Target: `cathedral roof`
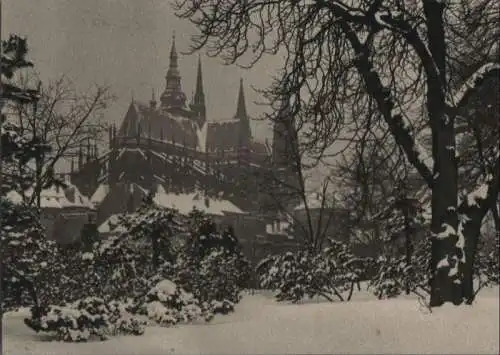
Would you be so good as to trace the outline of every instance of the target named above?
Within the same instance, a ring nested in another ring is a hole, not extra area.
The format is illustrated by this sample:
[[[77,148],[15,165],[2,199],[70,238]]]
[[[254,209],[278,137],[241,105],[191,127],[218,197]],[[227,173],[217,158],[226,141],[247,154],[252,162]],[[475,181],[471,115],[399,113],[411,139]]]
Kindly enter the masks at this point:
[[[220,150],[231,151],[239,146],[239,137],[238,133],[241,125],[241,120],[237,118],[223,121],[209,121],[205,123],[200,127],[197,121],[193,119],[192,112],[185,110],[172,110],[166,111],[159,108],[153,108],[149,105],[134,100],[130,104],[122,124],[118,132],[119,136],[124,136],[133,137],[139,134],[143,137],[147,137],[151,131],[151,138],[185,145],[190,148],[203,151],[207,148],[210,150]],[[255,141],[251,141],[249,147],[251,151],[259,154],[266,155],[266,150],[265,145]]]

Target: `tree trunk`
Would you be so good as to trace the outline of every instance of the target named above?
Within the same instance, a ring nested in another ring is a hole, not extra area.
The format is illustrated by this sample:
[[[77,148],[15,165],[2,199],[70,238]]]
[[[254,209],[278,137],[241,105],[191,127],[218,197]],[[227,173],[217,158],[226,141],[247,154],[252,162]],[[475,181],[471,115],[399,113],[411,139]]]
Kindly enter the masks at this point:
[[[459,243],[457,232],[458,228],[457,200],[458,192],[458,172],[455,154],[456,143],[455,145],[454,117],[446,115],[445,95],[447,91],[446,78],[446,45],[443,20],[444,4],[439,2],[425,1],[424,8],[428,33],[429,49],[431,53],[439,74],[437,78],[427,77],[427,108],[432,134],[432,152],[434,163],[432,197],[432,220],[431,225],[432,235],[431,275],[430,282],[431,292],[430,307],[437,307],[448,301],[456,305],[462,303],[462,267],[464,255],[462,247]]]
[[[464,234],[466,241],[466,247],[465,251],[466,261],[463,272],[464,272],[463,283],[463,298],[468,305],[472,304],[475,298],[474,283],[474,268],[480,234],[480,225],[478,228],[474,228],[470,223],[470,227],[464,229]]]
[[[462,296],[467,304],[472,304],[475,298],[474,283],[474,267],[479,241],[482,221],[485,214],[485,210],[474,207],[470,208],[465,208],[464,215],[467,216],[467,220],[465,220],[461,223],[462,231],[465,241],[465,263],[464,268]],[[460,208],[458,212],[463,212]]]
[[[411,266],[412,253],[411,232],[410,220],[409,211],[408,201],[405,201],[405,206],[403,206],[404,221],[405,227],[405,258],[406,264],[410,271],[413,272]],[[410,288],[411,279],[411,275],[407,275],[405,287],[406,294],[409,295],[411,291]]]
[[[494,222],[496,237],[499,238],[500,234],[500,222],[499,205],[496,201],[491,210]]]

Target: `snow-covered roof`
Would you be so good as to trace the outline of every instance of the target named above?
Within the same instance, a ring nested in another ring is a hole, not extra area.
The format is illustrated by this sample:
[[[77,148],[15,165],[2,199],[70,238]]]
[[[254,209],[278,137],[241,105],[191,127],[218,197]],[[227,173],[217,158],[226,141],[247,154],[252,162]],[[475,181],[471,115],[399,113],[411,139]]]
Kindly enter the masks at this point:
[[[54,186],[42,190],[40,195],[41,199],[41,208],[55,208],[60,209],[68,207],[80,207],[93,208],[93,206],[89,199],[81,193],[77,187],[73,184],[66,182],[67,187],[65,188]],[[31,197],[33,193],[33,188],[29,188],[25,193],[26,197]]]
[[[122,226],[116,226],[119,221],[119,215],[117,214],[113,214],[115,215],[112,215],[101,224],[98,228],[98,232],[100,233],[104,233],[117,232],[121,233],[126,231],[126,228]]]
[[[94,205],[99,204],[101,203],[108,194],[109,192],[109,185],[105,184],[100,184],[92,196],[90,200]]]
[[[163,207],[177,209],[182,214],[188,214],[195,209],[211,215],[223,216],[227,213],[244,214],[244,212],[230,201],[222,199],[217,199],[203,196],[202,192],[182,193],[177,194],[175,193],[167,193],[163,187],[160,184],[154,197],[154,202]]]

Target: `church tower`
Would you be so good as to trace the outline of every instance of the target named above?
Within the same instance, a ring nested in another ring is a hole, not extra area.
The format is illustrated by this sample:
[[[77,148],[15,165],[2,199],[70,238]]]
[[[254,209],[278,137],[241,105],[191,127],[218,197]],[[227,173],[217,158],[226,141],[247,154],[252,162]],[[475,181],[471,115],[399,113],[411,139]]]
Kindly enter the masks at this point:
[[[279,115],[273,123],[272,161],[273,165],[279,168],[295,166],[296,156],[295,156],[298,152],[298,140],[297,133],[293,118],[291,115],[289,104],[288,102],[283,102],[279,111]]]
[[[298,136],[293,116],[290,111],[289,102],[284,101],[279,109],[278,114],[273,123],[273,137],[271,153],[271,168],[275,181],[269,187],[272,191],[271,196],[276,196],[270,200],[268,208],[277,212],[281,211],[284,206],[292,207],[298,205],[300,198],[300,188],[297,162],[300,160],[298,142]]]
[[[166,77],[166,87],[160,98],[161,104],[161,108],[165,110],[177,109],[181,109],[185,108],[186,104],[186,95],[182,92],[181,83],[181,78],[180,73],[178,67],[178,56],[176,50],[175,33],[172,38],[172,45],[170,53],[170,62]]]
[[[251,139],[251,135],[250,120],[247,113],[244,91],[243,84],[243,79],[240,79],[239,93],[238,96],[236,112],[234,119],[239,120],[239,130],[238,135],[239,140],[238,140],[240,148],[248,148]]]
[[[195,113],[195,118],[201,128],[206,121],[206,112],[205,97],[203,85],[202,72],[202,68],[201,59],[199,56],[198,60],[198,64],[196,84],[195,91],[193,98],[192,104],[190,106],[191,110]]]

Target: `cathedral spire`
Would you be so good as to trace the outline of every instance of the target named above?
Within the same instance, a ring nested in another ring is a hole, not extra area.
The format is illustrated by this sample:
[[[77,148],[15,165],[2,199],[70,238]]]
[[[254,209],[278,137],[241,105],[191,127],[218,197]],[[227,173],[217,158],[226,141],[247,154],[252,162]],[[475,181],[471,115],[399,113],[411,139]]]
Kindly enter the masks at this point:
[[[239,94],[238,95],[237,107],[235,117],[236,118],[242,119],[247,118],[247,114],[245,98],[244,93],[243,82],[243,78],[240,78]]]
[[[176,49],[175,36],[175,32],[172,37],[172,42],[170,54],[170,61],[169,66],[166,77],[166,87],[161,97],[162,108],[181,108],[185,107],[186,97],[182,91],[181,84],[181,80],[180,73],[178,67],[178,57]]]
[[[251,139],[251,132],[249,118],[247,114],[244,92],[243,84],[243,80],[241,77],[240,81],[240,85],[238,97],[236,113],[234,118],[239,120],[239,144],[240,148],[247,147]]]
[[[170,59],[171,61],[170,66],[173,67],[173,66],[177,67],[177,60],[178,56],[177,55],[175,41],[176,37],[175,35],[175,31],[174,29],[172,36],[172,44],[170,54]]]
[[[198,63],[196,83],[195,91],[193,97],[193,102],[190,108],[196,113],[196,117],[199,119],[201,124],[206,120],[206,114],[205,97],[203,85],[202,69],[201,56],[198,56]]]

